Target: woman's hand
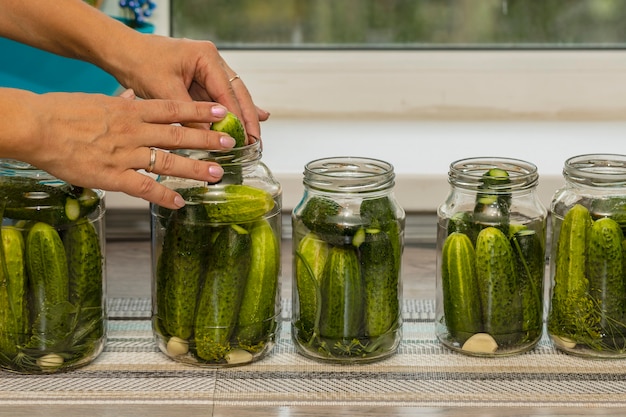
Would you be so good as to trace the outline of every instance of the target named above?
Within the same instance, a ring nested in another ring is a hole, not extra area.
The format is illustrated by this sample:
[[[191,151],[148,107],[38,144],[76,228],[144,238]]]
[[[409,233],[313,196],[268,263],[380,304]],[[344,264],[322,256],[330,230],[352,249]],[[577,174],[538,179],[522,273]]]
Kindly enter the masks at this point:
[[[14,105],[11,110],[24,112],[15,116],[14,135],[7,135],[0,129],[1,155],[27,162],[74,185],[123,192],[172,209],[181,208],[185,203],[179,194],[158,183],[152,177],[136,171],[149,168],[156,174],[177,176],[210,182],[219,181],[224,171],[217,163],[190,159],[164,151],[183,148],[220,150],[232,148],[235,143],[234,139],[220,132],[173,125],[219,121],[226,115],[226,108],[216,103],[166,100],[132,100],[132,92],[126,92],[121,98],[94,94],[66,93],[51,93],[38,95],[18,90],[0,89],[4,93],[1,97],[20,104],[17,110]],[[162,149],[152,154],[151,147]],[[153,168],[150,161],[154,157]]]
[[[111,69],[122,85],[133,89],[140,98],[165,98],[186,101],[191,100],[217,102],[222,104],[244,121],[249,143],[261,137],[259,122],[269,118],[269,113],[256,107],[244,82],[224,60],[212,42],[173,38],[137,33],[122,52],[127,54],[123,60],[124,65]],[[200,127],[208,128],[208,120],[200,122]]]

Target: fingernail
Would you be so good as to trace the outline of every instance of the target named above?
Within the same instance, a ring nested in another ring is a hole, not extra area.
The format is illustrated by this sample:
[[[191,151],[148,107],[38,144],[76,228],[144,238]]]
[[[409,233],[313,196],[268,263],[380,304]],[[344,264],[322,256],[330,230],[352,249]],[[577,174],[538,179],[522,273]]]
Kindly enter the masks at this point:
[[[121,98],[130,99],[134,99],[135,97],[134,90],[132,89],[125,89],[120,95]]]
[[[236,144],[236,140],[233,138],[229,136],[221,136],[219,140],[222,147],[227,148],[233,148]]]
[[[185,200],[179,195],[177,195],[174,199],[174,204],[179,208],[181,208],[185,206]]]
[[[220,177],[222,176],[224,172],[221,166],[217,165],[211,165],[209,168],[209,173],[214,177]]]
[[[228,111],[225,107],[217,105],[211,108],[211,114],[216,117],[222,118],[225,117]]]

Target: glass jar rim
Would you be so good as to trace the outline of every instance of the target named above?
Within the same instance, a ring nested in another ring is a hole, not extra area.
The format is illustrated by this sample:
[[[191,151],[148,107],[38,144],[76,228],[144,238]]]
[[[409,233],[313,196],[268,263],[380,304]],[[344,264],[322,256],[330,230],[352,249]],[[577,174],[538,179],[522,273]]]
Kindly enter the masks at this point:
[[[198,160],[205,160],[217,162],[222,164],[226,163],[237,164],[243,164],[257,162],[262,157],[262,145],[261,141],[257,141],[250,144],[240,147],[228,149],[211,150],[207,149],[179,149],[171,151],[175,154]]]
[[[616,154],[584,154],[569,158],[565,162],[563,170],[563,176],[569,181],[580,184],[595,186],[626,187],[626,155]]]
[[[509,175],[509,181],[502,184],[494,184],[490,187],[490,191],[494,193],[508,193],[535,188],[538,183],[538,171],[536,166],[532,163],[519,159],[504,157],[495,157],[475,157],[460,159],[455,161],[450,164],[449,175],[449,183],[455,187],[471,190],[479,190],[484,184],[483,177],[484,173],[493,168],[497,168],[505,170]]]
[[[303,182],[305,186],[322,191],[348,193],[367,193],[391,189],[395,183],[394,166],[390,163],[376,158],[349,156],[337,156],[317,159],[309,162],[305,165]]]

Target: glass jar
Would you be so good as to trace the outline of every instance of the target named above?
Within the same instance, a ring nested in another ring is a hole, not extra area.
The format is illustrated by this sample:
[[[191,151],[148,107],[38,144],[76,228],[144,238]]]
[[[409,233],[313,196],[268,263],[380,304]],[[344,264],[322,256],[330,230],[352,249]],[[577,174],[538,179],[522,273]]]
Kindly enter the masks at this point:
[[[403,245],[405,215],[395,198],[393,192],[395,174],[391,164],[375,159],[352,157],[336,157],[313,161],[304,166],[304,196],[292,213],[293,253],[292,337],[298,351],[306,357],[333,362],[368,362],[388,357],[396,351],[401,339],[401,260]]]
[[[27,374],[55,373],[69,370],[91,363],[102,351],[106,336],[104,237],[104,192],[72,186],[28,164],[15,160],[1,159],[0,164],[0,211],[2,215],[0,262],[2,279],[0,283],[0,369]]]
[[[586,357],[607,358],[626,357],[626,243],[623,238],[626,231],[626,155],[602,154],[589,154],[570,158],[565,162],[563,172],[566,185],[555,193],[551,204],[552,244],[550,268],[551,288],[548,322],[548,333],[557,348],[568,353]]]
[[[547,213],[536,193],[538,175],[536,165],[520,160],[494,157],[480,157],[461,160],[451,163],[449,173],[450,193],[438,210],[436,310],[436,336],[448,348],[471,356],[501,356],[514,354],[529,350],[537,344],[542,335],[545,262],[545,244]]]
[[[180,192],[187,204],[179,210],[171,210],[155,205],[151,205],[153,283],[152,288],[153,332],[160,350],[175,361],[206,367],[221,367],[246,364],[262,358],[273,347],[279,327],[280,296],[281,188],[266,165],[261,162],[261,144],[257,143],[226,151],[175,151],[179,154],[192,158],[219,162],[225,171],[222,181],[216,184],[164,176],[158,178],[159,182]]]

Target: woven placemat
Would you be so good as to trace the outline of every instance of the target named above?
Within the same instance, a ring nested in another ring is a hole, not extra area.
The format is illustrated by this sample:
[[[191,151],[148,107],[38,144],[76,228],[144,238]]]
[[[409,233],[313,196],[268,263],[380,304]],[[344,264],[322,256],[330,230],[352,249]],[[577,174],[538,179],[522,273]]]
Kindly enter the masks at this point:
[[[434,302],[430,300],[405,300],[403,307],[403,339],[397,354],[383,361],[364,365],[335,365],[316,362],[297,354],[291,340],[288,300],[283,301],[283,321],[276,345],[268,356],[253,364],[229,369],[203,369],[174,362],[157,351],[152,334],[150,320],[150,301],[146,299],[114,299],[109,301],[109,335],[105,350],[92,364],[74,371],[58,375],[30,376],[3,373],[0,382],[0,406],[14,404],[124,404],[210,404],[252,406],[322,405],[383,406],[436,406],[621,407],[626,406],[626,360],[589,360],[558,353],[545,336],[534,350],[517,356],[490,359],[468,357],[445,349],[436,339],[434,332]]]

